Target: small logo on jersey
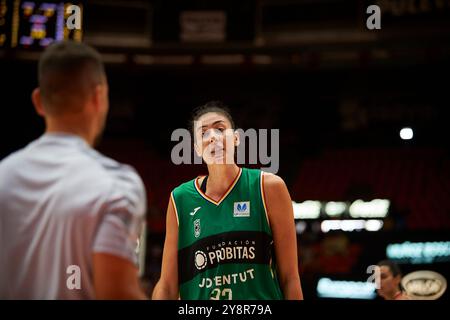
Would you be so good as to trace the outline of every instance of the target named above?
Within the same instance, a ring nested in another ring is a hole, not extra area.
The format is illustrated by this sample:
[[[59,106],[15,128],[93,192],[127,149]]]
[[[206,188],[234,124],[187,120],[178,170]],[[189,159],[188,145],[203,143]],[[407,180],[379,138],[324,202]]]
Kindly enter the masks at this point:
[[[200,235],[201,231],[200,223],[200,219],[196,219],[194,222],[194,234],[197,239]]]
[[[193,216],[195,215],[197,211],[201,209],[201,207],[196,207],[198,208],[195,208],[193,212],[190,212],[190,215]]]
[[[248,201],[244,201],[246,202],[236,202],[234,203],[234,207],[233,216],[236,217],[249,217],[250,215],[250,202]]]
[[[202,251],[196,251],[195,254],[195,265],[198,270],[200,270],[206,267],[207,263],[207,255]]]

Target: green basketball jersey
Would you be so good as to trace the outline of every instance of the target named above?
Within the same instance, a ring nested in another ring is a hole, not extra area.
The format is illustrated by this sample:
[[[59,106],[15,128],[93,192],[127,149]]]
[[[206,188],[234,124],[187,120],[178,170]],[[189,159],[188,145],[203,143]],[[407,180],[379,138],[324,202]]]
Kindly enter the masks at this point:
[[[181,185],[173,190],[172,197],[177,216],[179,228],[178,253],[178,275],[181,299],[226,299],[283,299],[276,273],[272,234],[265,206],[262,174],[260,170],[243,168],[223,197],[217,203],[201,191],[197,178]]]

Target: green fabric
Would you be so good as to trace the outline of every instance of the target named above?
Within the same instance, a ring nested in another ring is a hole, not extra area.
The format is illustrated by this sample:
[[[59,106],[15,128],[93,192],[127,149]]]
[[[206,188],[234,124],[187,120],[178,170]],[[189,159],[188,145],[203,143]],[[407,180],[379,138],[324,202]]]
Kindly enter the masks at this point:
[[[283,298],[277,278],[274,259],[272,233],[266,216],[261,188],[261,170],[243,168],[236,182],[227,195],[217,204],[205,198],[196,187],[196,179],[186,182],[173,190],[173,197],[179,224],[178,257],[180,292],[181,299],[279,299]]]

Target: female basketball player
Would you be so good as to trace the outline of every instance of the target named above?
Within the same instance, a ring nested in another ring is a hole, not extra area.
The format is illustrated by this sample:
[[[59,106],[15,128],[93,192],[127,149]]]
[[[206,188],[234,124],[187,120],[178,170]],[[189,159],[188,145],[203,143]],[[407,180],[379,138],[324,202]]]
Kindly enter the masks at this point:
[[[296,233],[290,196],[285,184],[280,177],[257,170],[238,167],[234,161],[235,148],[239,143],[239,136],[235,129],[233,120],[226,108],[220,102],[210,102],[195,111],[193,119],[194,148],[197,153],[207,163],[208,175],[196,178],[181,185],[174,189],[170,197],[167,214],[166,235],[162,263],[161,277],[153,292],[153,299],[303,299],[298,269]]]

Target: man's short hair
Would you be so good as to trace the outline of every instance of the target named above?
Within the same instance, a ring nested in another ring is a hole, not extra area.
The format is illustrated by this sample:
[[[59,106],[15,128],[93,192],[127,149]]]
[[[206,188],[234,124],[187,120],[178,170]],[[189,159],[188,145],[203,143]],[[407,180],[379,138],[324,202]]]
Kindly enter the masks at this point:
[[[79,112],[95,86],[105,82],[105,73],[103,63],[100,54],[93,48],[85,44],[72,41],[63,41],[53,43],[44,51],[39,60],[38,73],[38,79],[43,105],[47,113],[55,115],[70,112]]]
[[[398,264],[391,260],[383,260],[379,262],[378,263],[377,265],[381,267],[382,266],[387,266],[390,270],[392,274],[394,277],[398,276],[402,276],[402,273],[400,268],[398,265]]]

